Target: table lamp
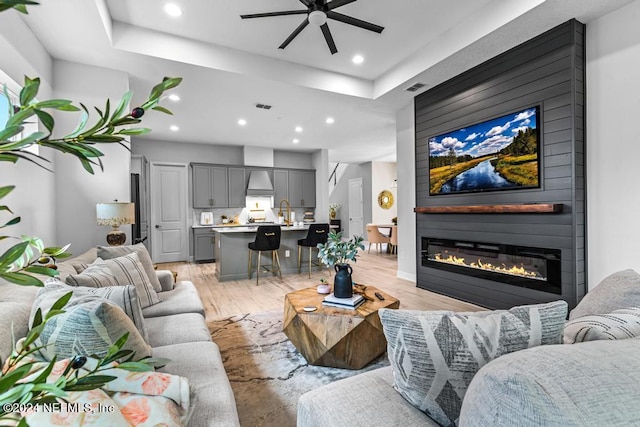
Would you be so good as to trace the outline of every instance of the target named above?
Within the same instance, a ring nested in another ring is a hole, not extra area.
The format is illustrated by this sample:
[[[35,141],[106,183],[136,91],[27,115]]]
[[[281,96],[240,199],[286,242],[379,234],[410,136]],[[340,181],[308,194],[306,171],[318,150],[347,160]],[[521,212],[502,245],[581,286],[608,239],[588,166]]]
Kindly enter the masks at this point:
[[[135,224],[135,204],[131,202],[118,202],[116,201],[108,203],[100,203],[96,205],[97,225],[107,225],[113,228],[107,235],[106,239],[109,245],[114,246],[123,245],[126,240],[126,234],[118,228],[120,225]]]

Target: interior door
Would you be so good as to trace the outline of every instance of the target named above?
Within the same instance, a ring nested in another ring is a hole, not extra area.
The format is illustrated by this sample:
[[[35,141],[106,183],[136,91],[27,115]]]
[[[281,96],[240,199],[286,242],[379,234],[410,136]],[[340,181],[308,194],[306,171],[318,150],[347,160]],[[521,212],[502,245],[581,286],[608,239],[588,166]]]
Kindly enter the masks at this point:
[[[151,162],[151,180],[150,184],[151,202],[152,244],[153,248],[152,253],[154,262],[168,262],[185,261],[188,256],[187,211],[187,193],[188,189],[187,178],[187,165],[183,164],[156,162]]]
[[[363,235],[363,188],[362,177],[348,180],[349,220],[348,236],[359,235]]]

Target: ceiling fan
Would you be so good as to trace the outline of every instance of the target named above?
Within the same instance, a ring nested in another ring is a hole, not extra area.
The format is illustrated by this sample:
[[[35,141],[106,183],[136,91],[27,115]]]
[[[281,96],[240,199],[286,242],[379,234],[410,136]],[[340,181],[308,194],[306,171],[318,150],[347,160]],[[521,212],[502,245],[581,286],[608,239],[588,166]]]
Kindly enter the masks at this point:
[[[307,10],[290,10],[286,11],[241,15],[242,19],[260,18],[267,17],[293,15],[308,15],[305,19],[288,37],[279,47],[279,49],[285,49],[291,42],[309,23],[319,26],[321,29],[331,54],[337,53],[337,49],[331,33],[327,23],[327,19],[331,19],[361,28],[379,33],[383,32],[383,27],[355,18],[333,11],[337,8],[358,0],[334,0],[330,1],[322,0],[298,0],[307,7]]]

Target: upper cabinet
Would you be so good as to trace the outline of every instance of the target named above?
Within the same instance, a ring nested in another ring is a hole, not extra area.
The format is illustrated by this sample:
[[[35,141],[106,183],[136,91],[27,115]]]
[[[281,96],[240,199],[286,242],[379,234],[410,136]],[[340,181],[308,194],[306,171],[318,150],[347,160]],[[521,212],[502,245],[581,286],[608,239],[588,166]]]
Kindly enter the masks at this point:
[[[236,208],[237,207],[244,208],[246,204],[247,175],[245,167],[228,167],[229,195],[228,207]]]
[[[289,196],[289,170],[274,169],[274,202],[275,206],[279,206],[280,201],[284,199],[288,200]]]
[[[316,206],[316,192],[315,171],[311,170],[288,170],[288,197],[291,207],[311,208]]]
[[[193,192],[193,208],[220,208],[229,206],[228,191],[228,184],[227,167],[219,166],[192,164]]]
[[[193,208],[244,208],[246,204],[247,182],[250,172],[259,170],[253,167],[212,165],[206,164],[192,164],[193,202]],[[277,207],[282,199],[287,199],[293,208],[314,208],[316,203],[315,170],[275,169],[267,170],[269,178],[273,182],[274,192],[274,203]]]

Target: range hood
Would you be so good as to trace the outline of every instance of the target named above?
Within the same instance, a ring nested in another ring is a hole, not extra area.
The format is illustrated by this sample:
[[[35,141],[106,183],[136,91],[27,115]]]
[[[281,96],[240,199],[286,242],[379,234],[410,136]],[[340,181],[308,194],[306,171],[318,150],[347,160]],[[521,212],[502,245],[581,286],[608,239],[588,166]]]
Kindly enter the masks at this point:
[[[250,172],[246,195],[249,196],[274,196],[274,189],[273,184],[267,170],[252,170]]]

